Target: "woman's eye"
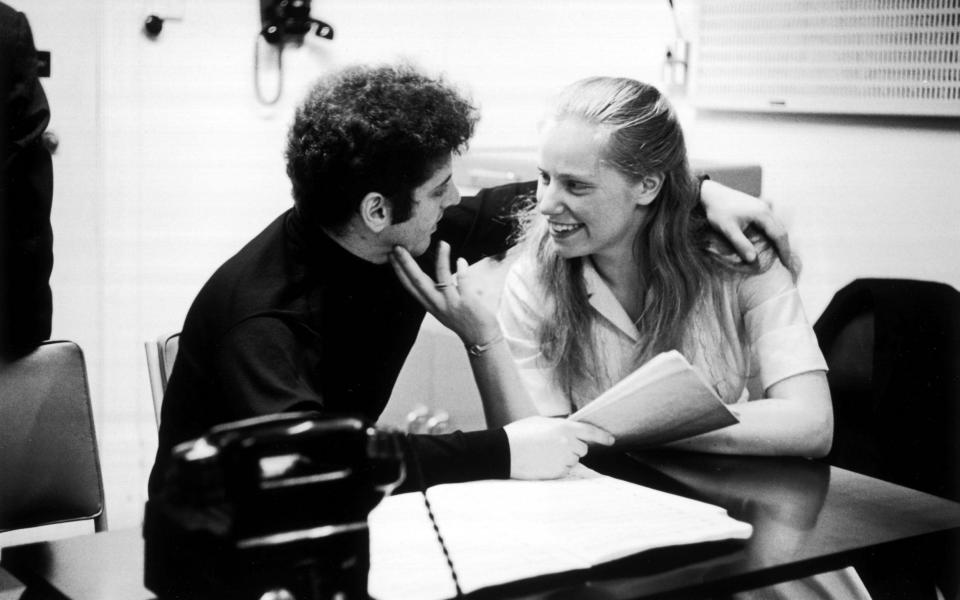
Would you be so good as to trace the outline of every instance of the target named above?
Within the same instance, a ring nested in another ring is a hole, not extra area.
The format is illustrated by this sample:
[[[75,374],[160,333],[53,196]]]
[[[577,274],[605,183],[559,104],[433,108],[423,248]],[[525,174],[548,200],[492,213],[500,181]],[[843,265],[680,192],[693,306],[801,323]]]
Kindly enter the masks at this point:
[[[588,184],[583,183],[579,182],[569,182],[567,186],[568,189],[571,193],[578,194],[588,193],[592,186]]]
[[[540,172],[539,177],[540,182],[547,184],[549,183],[549,177],[546,173]]]

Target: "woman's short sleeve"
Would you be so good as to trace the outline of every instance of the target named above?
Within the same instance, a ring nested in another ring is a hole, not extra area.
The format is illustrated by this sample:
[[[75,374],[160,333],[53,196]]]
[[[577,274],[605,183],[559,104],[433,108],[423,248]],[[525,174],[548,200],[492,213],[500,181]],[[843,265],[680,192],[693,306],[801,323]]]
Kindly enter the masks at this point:
[[[544,356],[540,348],[537,332],[540,325],[550,314],[549,304],[536,282],[536,274],[527,257],[522,257],[514,263],[507,275],[499,307],[498,318],[523,384],[530,395],[539,413],[546,416],[564,416],[571,412],[571,403],[557,386],[554,379],[554,368]]]
[[[812,328],[808,320],[791,274],[779,260],[775,260],[765,272],[747,277],[740,285],[739,297],[748,342],[750,346],[752,364],[759,369],[759,379],[764,391],[776,383],[791,376],[811,371],[827,370],[827,366]]]

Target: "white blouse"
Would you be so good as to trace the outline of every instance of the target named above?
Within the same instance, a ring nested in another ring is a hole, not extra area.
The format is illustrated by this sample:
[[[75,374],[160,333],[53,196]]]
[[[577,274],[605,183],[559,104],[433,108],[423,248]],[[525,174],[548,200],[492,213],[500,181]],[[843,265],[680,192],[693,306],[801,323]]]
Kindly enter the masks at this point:
[[[785,378],[805,372],[828,369],[789,271],[777,260],[764,273],[732,277],[723,290],[724,302],[718,315],[709,301],[695,311],[683,354],[713,384],[723,400],[729,404],[763,397],[766,389]],[[589,397],[567,398],[554,381],[554,366],[542,355],[537,338],[538,325],[554,314],[554,303],[537,280],[535,259],[525,252],[514,262],[507,276],[497,316],[523,380],[540,414],[552,416],[567,415],[593,399]],[[598,393],[609,388],[633,370],[632,356],[640,335],[636,327],[589,259],[585,259],[583,273],[591,307],[596,312],[591,331],[602,367],[591,387]]]

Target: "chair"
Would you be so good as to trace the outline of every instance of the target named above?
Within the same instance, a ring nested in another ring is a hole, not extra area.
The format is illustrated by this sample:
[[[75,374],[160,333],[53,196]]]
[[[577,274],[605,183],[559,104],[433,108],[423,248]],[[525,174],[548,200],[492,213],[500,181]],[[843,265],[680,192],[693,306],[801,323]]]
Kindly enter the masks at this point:
[[[836,417],[835,443],[829,458],[837,465],[947,498],[960,501],[960,312],[960,294],[950,286],[932,282],[896,279],[859,279],[845,287],[836,294],[814,327],[830,370],[828,376]]]
[[[159,426],[163,396],[173,368],[178,349],[180,332],[169,334],[164,334],[155,339],[145,342],[145,346],[149,378],[155,413],[156,422]]]
[[[68,341],[44,342],[32,353],[12,361],[0,362],[0,532],[92,519],[96,531],[106,530],[106,514],[102,479],[84,358],[79,345]]]
[[[839,290],[813,327],[829,367],[828,380],[833,400],[835,419],[834,445],[827,459],[833,465],[954,500],[960,500],[960,292],[942,283],[899,279],[859,279]],[[878,553],[857,567],[875,600],[890,598],[933,598],[931,579],[945,592],[957,593],[957,578],[948,565],[957,559],[941,547],[917,547],[906,551]]]

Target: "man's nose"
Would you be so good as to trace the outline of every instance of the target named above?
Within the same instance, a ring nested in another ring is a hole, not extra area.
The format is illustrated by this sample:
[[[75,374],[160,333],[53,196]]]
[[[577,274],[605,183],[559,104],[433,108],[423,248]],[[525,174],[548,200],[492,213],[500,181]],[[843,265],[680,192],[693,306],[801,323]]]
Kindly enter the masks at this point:
[[[458,205],[461,201],[461,196],[459,188],[455,184],[451,183],[451,189],[446,200],[446,202],[443,206],[444,210],[449,207]]]

